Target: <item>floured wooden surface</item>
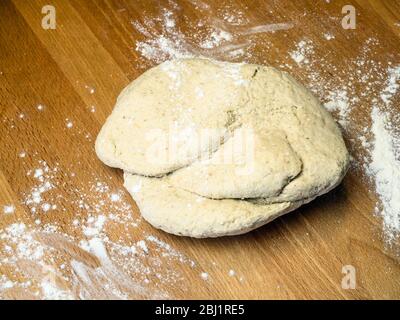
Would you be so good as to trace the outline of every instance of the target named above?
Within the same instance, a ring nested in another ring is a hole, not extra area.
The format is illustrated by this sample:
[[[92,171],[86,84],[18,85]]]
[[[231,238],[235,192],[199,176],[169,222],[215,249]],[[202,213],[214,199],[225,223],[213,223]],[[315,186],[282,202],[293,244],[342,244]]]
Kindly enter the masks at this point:
[[[395,1],[353,2],[358,13],[357,29],[344,31],[341,26],[341,9],[347,2],[336,1],[312,3],[283,1],[241,2],[172,1],[161,4],[155,1],[116,2],[82,1],[53,1],[57,11],[57,30],[41,29],[41,9],[47,1],[4,1],[1,6],[0,43],[0,297],[8,299],[185,298],[399,298],[400,287],[399,248],[396,198],[386,196],[398,187],[398,119],[400,96],[398,85],[400,18],[400,7]],[[151,66],[170,58],[200,55],[224,60],[266,64],[288,71],[309,88],[322,100],[340,124],[353,159],[352,167],[343,184],[326,196],[248,235],[230,238],[202,240],[174,237],[154,229],[142,220],[136,206],[122,186],[122,172],[103,166],[94,153],[94,139],[123,87]],[[357,273],[356,290],[342,289],[342,267],[353,265]],[[391,176],[384,168],[393,168]]]

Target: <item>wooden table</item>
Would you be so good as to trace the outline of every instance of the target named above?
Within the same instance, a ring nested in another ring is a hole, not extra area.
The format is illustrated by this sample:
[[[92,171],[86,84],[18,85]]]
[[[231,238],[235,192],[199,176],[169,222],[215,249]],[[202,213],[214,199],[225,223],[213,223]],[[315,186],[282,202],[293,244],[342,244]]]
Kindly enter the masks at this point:
[[[373,214],[377,199],[361,165],[366,154],[358,139],[364,127],[369,128],[372,95],[380,90],[378,82],[383,80],[372,66],[385,69],[389,63],[400,64],[400,2],[395,0],[321,1],[203,1],[31,0],[2,0],[0,7],[0,297],[8,299],[75,298],[192,298],[353,299],[400,298],[400,276],[398,244],[389,247],[385,244],[381,218]],[[352,109],[350,126],[343,131],[354,160],[354,164],[342,184],[327,195],[247,235],[203,240],[176,237],[155,229],[141,219],[139,211],[123,187],[122,171],[103,166],[94,153],[94,140],[123,87],[157,62],[157,58],[147,60],[142,49],[136,50],[136,42],[144,43],[161,31],[162,19],[172,12],[176,25],[192,49],[210,32],[210,27],[226,28],[233,35],[241,34],[239,52],[202,49],[202,53],[219,59],[269,64],[290,72],[324,100],[330,87],[351,83],[348,93],[359,98]],[[373,85],[369,90],[358,80],[353,61],[364,55]],[[356,29],[342,29],[342,6],[352,4],[357,12]],[[42,28],[42,7],[49,4],[56,8],[56,30]],[[298,46],[301,40],[312,43],[312,62],[296,62],[290,52],[303,53]],[[356,272],[356,289],[342,288],[343,266],[352,265]],[[261,33],[248,28],[266,24],[270,25]],[[400,101],[397,97],[393,107],[400,111]],[[137,23],[150,27],[148,35]]]

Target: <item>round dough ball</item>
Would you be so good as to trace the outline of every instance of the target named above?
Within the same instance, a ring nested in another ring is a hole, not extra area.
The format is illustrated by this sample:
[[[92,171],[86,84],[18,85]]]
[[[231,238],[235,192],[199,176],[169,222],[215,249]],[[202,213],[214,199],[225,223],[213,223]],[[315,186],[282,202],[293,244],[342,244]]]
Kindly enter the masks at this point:
[[[292,210],[337,186],[343,178],[349,166],[349,156],[340,131],[332,117],[309,91],[288,74],[266,66],[222,62],[207,59],[193,58],[165,62],[149,70],[126,87],[118,98],[115,108],[100,131],[96,141],[96,153],[103,162],[110,166],[123,169],[126,187],[136,202],[144,218],[156,227],[175,234],[196,237],[212,237],[244,233],[260,226]]]

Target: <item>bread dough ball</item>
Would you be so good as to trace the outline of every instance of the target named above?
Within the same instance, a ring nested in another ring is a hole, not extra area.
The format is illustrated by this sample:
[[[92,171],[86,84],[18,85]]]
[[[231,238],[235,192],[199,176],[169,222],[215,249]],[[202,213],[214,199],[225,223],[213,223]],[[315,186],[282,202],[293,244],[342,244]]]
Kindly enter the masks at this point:
[[[311,92],[289,75],[271,67],[240,63],[230,63],[198,58],[167,61],[147,71],[125,88],[119,97],[112,113],[101,130],[96,141],[96,152],[100,159],[109,166],[124,169],[128,189],[134,179],[146,187],[138,194],[131,192],[145,218],[156,227],[175,233],[199,237],[241,233],[267,222],[330,190],[341,182],[348,168],[349,156],[340,131],[333,119]],[[196,203],[197,198],[202,199],[202,206]],[[187,210],[189,203],[193,209]]]

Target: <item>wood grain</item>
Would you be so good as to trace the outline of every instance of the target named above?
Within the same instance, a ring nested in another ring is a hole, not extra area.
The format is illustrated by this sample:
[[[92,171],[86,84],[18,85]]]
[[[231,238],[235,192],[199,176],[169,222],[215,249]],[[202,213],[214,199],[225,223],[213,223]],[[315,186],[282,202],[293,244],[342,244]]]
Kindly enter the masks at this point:
[[[50,272],[56,286],[78,298],[121,298],[120,294],[106,288],[107,280],[128,298],[303,299],[373,299],[400,298],[399,249],[386,247],[383,237],[381,219],[373,214],[377,200],[360,166],[354,166],[340,186],[330,193],[258,230],[242,236],[201,240],[175,237],[156,230],[140,219],[140,212],[122,187],[122,172],[105,166],[95,157],[94,140],[123,87],[156,63],[145,59],[135,49],[135,41],[144,41],[145,37],[132,26],[132,21],[144,21],[147,16],[162,12],[163,8],[178,8],[177,24],[190,41],[196,21],[220,17],[222,12],[242,12],[252,26],[268,23],[290,22],[295,25],[292,29],[258,34],[251,54],[245,60],[287,68],[299,80],[311,86],[310,69],[297,66],[287,53],[304,37],[314,42],[315,55],[325,64],[312,63],[312,67],[328,83],[337,84],[354,74],[351,64],[369,38],[379,40],[372,59],[383,66],[400,63],[399,49],[400,45],[400,2],[396,1],[272,1],[176,1],[51,0],[57,11],[57,30],[43,30],[41,7],[51,3],[47,0],[2,0],[0,8],[0,206],[12,204],[16,207],[14,214],[4,214],[0,209],[0,231],[13,224],[23,222],[32,238],[46,248],[43,259],[52,268]],[[7,245],[14,246],[9,239],[0,237],[0,275],[18,284],[0,291],[0,297],[7,299],[40,299],[45,297],[41,284],[49,272],[42,264],[27,257],[12,263],[5,263]],[[131,213],[131,221],[121,223],[111,219],[106,220],[104,232],[109,241],[105,243],[112,265],[108,265],[92,252],[83,249],[80,241],[90,238],[73,222],[78,219],[82,223],[88,219],[113,211],[118,218]],[[352,119],[357,119],[350,130],[344,131],[345,139],[357,164],[366,155],[357,140],[363,127],[369,127],[370,100],[373,92],[381,90],[378,80],[370,94],[361,94],[366,90],[361,83],[354,83],[354,94],[361,98],[351,113]],[[57,187],[42,195],[52,200],[57,199],[57,209],[31,212],[32,205],[26,203],[27,196],[38,182],[31,171],[41,166],[40,161],[45,161],[50,170],[58,168],[52,181]],[[147,241],[149,252],[122,259],[113,249],[116,243],[122,246],[131,246],[150,235],[167,243],[180,254],[175,256]],[[341,29],[342,5],[353,3],[357,11],[357,27],[354,31]],[[343,265],[353,265],[357,272],[357,285],[355,290],[341,289]],[[116,208],[109,197],[111,191],[118,192],[125,207]],[[88,281],[72,267],[72,261],[86,270]],[[107,185],[108,191],[101,194],[93,189],[97,182]],[[93,210],[79,208],[80,199],[85,200]],[[322,35],[327,32],[334,33],[335,39],[329,42]],[[400,111],[398,95],[392,107]],[[102,203],[100,213],[94,210],[98,202]],[[208,272],[208,281],[201,277],[201,272]],[[316,91],[323,100],[323,88]],[[49,231],[49,226],[56,226],[57,232]],[[238,32],[240,28],[232,26],[231,32]],[[17,285],[31,280],[29,286]],[[26,157],[20,158],[21,151],[26,152]],[[216,53],[214,58],[225,58]],[[65,126],[70,120],[72,128]],[[234,276],[228,274],[232,268]]]

